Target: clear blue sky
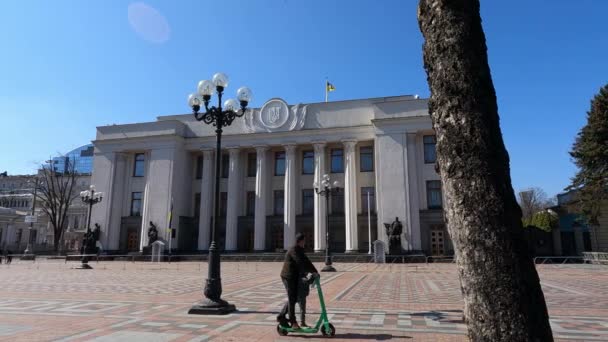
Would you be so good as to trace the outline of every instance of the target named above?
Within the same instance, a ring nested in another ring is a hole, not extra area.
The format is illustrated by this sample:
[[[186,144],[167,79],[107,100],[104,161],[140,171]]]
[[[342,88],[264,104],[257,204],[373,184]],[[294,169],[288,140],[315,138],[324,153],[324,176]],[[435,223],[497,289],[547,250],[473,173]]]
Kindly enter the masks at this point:
[[[158,115],[187,113],[186,96],[195,89],[197,82],[221,70],[231,77],[230,94],[240,85],[247,85],[254,90],[254,107],[273,97],[282,97],[290,103],[323,101],[325,76],[338,88],[329,99],[336,100],[407,94],[430,95],[422,63],[422,38],[416,22],[416,0],[337,1],[266,0],[216,1],[37,1],[0,1],[0,170],[15,174],[32,172],[37,162],[87,143],[95,138],[95,127],[99,125],[151,121]],[[578,130],[584,124],[591,97],[608,81],[608,29],[606,25],[607,0],[542,0],[536,1],[482,1],[482,17],[488,43],[490,63],[499,103],[503,133],[510,155],[514,189],[539,186],[551,196],[561,191],[575,170],[567,154]]]

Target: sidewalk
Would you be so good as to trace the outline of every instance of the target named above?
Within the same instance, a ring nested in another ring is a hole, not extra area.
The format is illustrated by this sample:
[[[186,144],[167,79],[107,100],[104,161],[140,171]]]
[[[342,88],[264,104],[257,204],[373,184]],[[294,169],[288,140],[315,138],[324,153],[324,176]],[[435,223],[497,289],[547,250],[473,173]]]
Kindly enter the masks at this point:
[[[275,317],[285,299],[284,289],[278,277],[281,263],[222,263],[223,298],[236,305],[238,312],[225,316],[199,316],[186,314],[191,305],[202,297],[202,283],[206,273],[206,264],[191,262],[164,264],[108,262],[92,263],[94,270],[73,270],[70,263],[36,264],[14,260],[12,266],[0,265],[0,341],[215,341],[271,341],[324,340],[321,335],[279,336],[276,331]],[[408,264],[390,265],[358,264],[336,264],[337,273],[322,274],[322,284],[331,322],[336,326],[336,337],[331,341],[466,341],[466,329],[462,321],[462,301],[454,264]],[[554,337],[563,340],[608,340],[608,268],[594,265],[547,266],[538,268],[550,311]],[[309,298],[309,324],[317,319],[319,308],[315,290]]]

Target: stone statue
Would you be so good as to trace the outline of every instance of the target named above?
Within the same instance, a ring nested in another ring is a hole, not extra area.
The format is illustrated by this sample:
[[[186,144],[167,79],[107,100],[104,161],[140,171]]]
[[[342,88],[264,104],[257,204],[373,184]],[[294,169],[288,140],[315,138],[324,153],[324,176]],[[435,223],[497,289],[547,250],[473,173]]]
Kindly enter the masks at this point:
[[[83,237],[81,249],[81,254],[91,254],[96,253],[96,243],[99,239],[100,231],[100,226],[97,224],[95,224],[95,230],[86,232]]]
[[[401,236],[403,227],[401,222],[399,220],[397,216],[395,221],[391,223],[384,223],[386,231],[389,241],[389,255],[395,255],[402,254],[403,250],[401,244]]]
[[[94,242],[95,242],[99,241],[101,232],[100,225],[97,223],[94,224],[95,228],[93,231],[93,238]]]
[[[153,245],[151,244],[158,240],[158,231],[156,227],[152,221],[150,221],[150,226],[148,230],[148,232],[149,246]]]

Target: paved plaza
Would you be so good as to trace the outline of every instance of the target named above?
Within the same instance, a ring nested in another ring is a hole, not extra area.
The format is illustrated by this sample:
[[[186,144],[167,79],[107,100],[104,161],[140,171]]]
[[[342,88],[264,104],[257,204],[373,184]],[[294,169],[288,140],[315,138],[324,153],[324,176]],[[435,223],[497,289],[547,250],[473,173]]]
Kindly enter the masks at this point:
[[[62,261],[38,262],[14,260],[12,265],[0,264],[0,341],[94,341],[98,342],[169,341],[181,342],[196,341],[311,341],[324,340],[321,335],[291,335],[284,337],[277,335],[275,317],[286,297],[278,275],[282,264],[275,262],[226,262],[222,264],[224,298],[237,306],[239,312],[224,316],[200,316],[186,314],[191,305],[202,297],[202,283],[206,270],[206,263],[190,262],[154,264],[113,261],[93,263],[94,270],[71,270],[75,264]],[[331,320],[337,331],[333,341],[362,341],[379,340],[402,341],[466,341],[465,327],[462,320],[462,302],[454,264],[401,264],[397,265],[351,264],[336,264],[339,273],[322,274],[322,285]],[[549,307],[553,331],[558,340],[571,341],[608,340],[608,267],[592,265],[543,265],[538,268]],[[316,292],[310,291],[308,322],[313,323],[320,312]]]

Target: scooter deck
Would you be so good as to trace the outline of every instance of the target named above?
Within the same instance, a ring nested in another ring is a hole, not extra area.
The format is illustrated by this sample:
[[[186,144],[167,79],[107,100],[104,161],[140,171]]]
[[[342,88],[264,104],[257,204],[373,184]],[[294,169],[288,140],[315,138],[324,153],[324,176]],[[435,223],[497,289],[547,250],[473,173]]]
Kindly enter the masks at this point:
[[[291,333],[317,333],[319,330],[312,327],[306,328],[294,329],[288,326],[284,326],[283,325],[279,326],[285,331]]]

